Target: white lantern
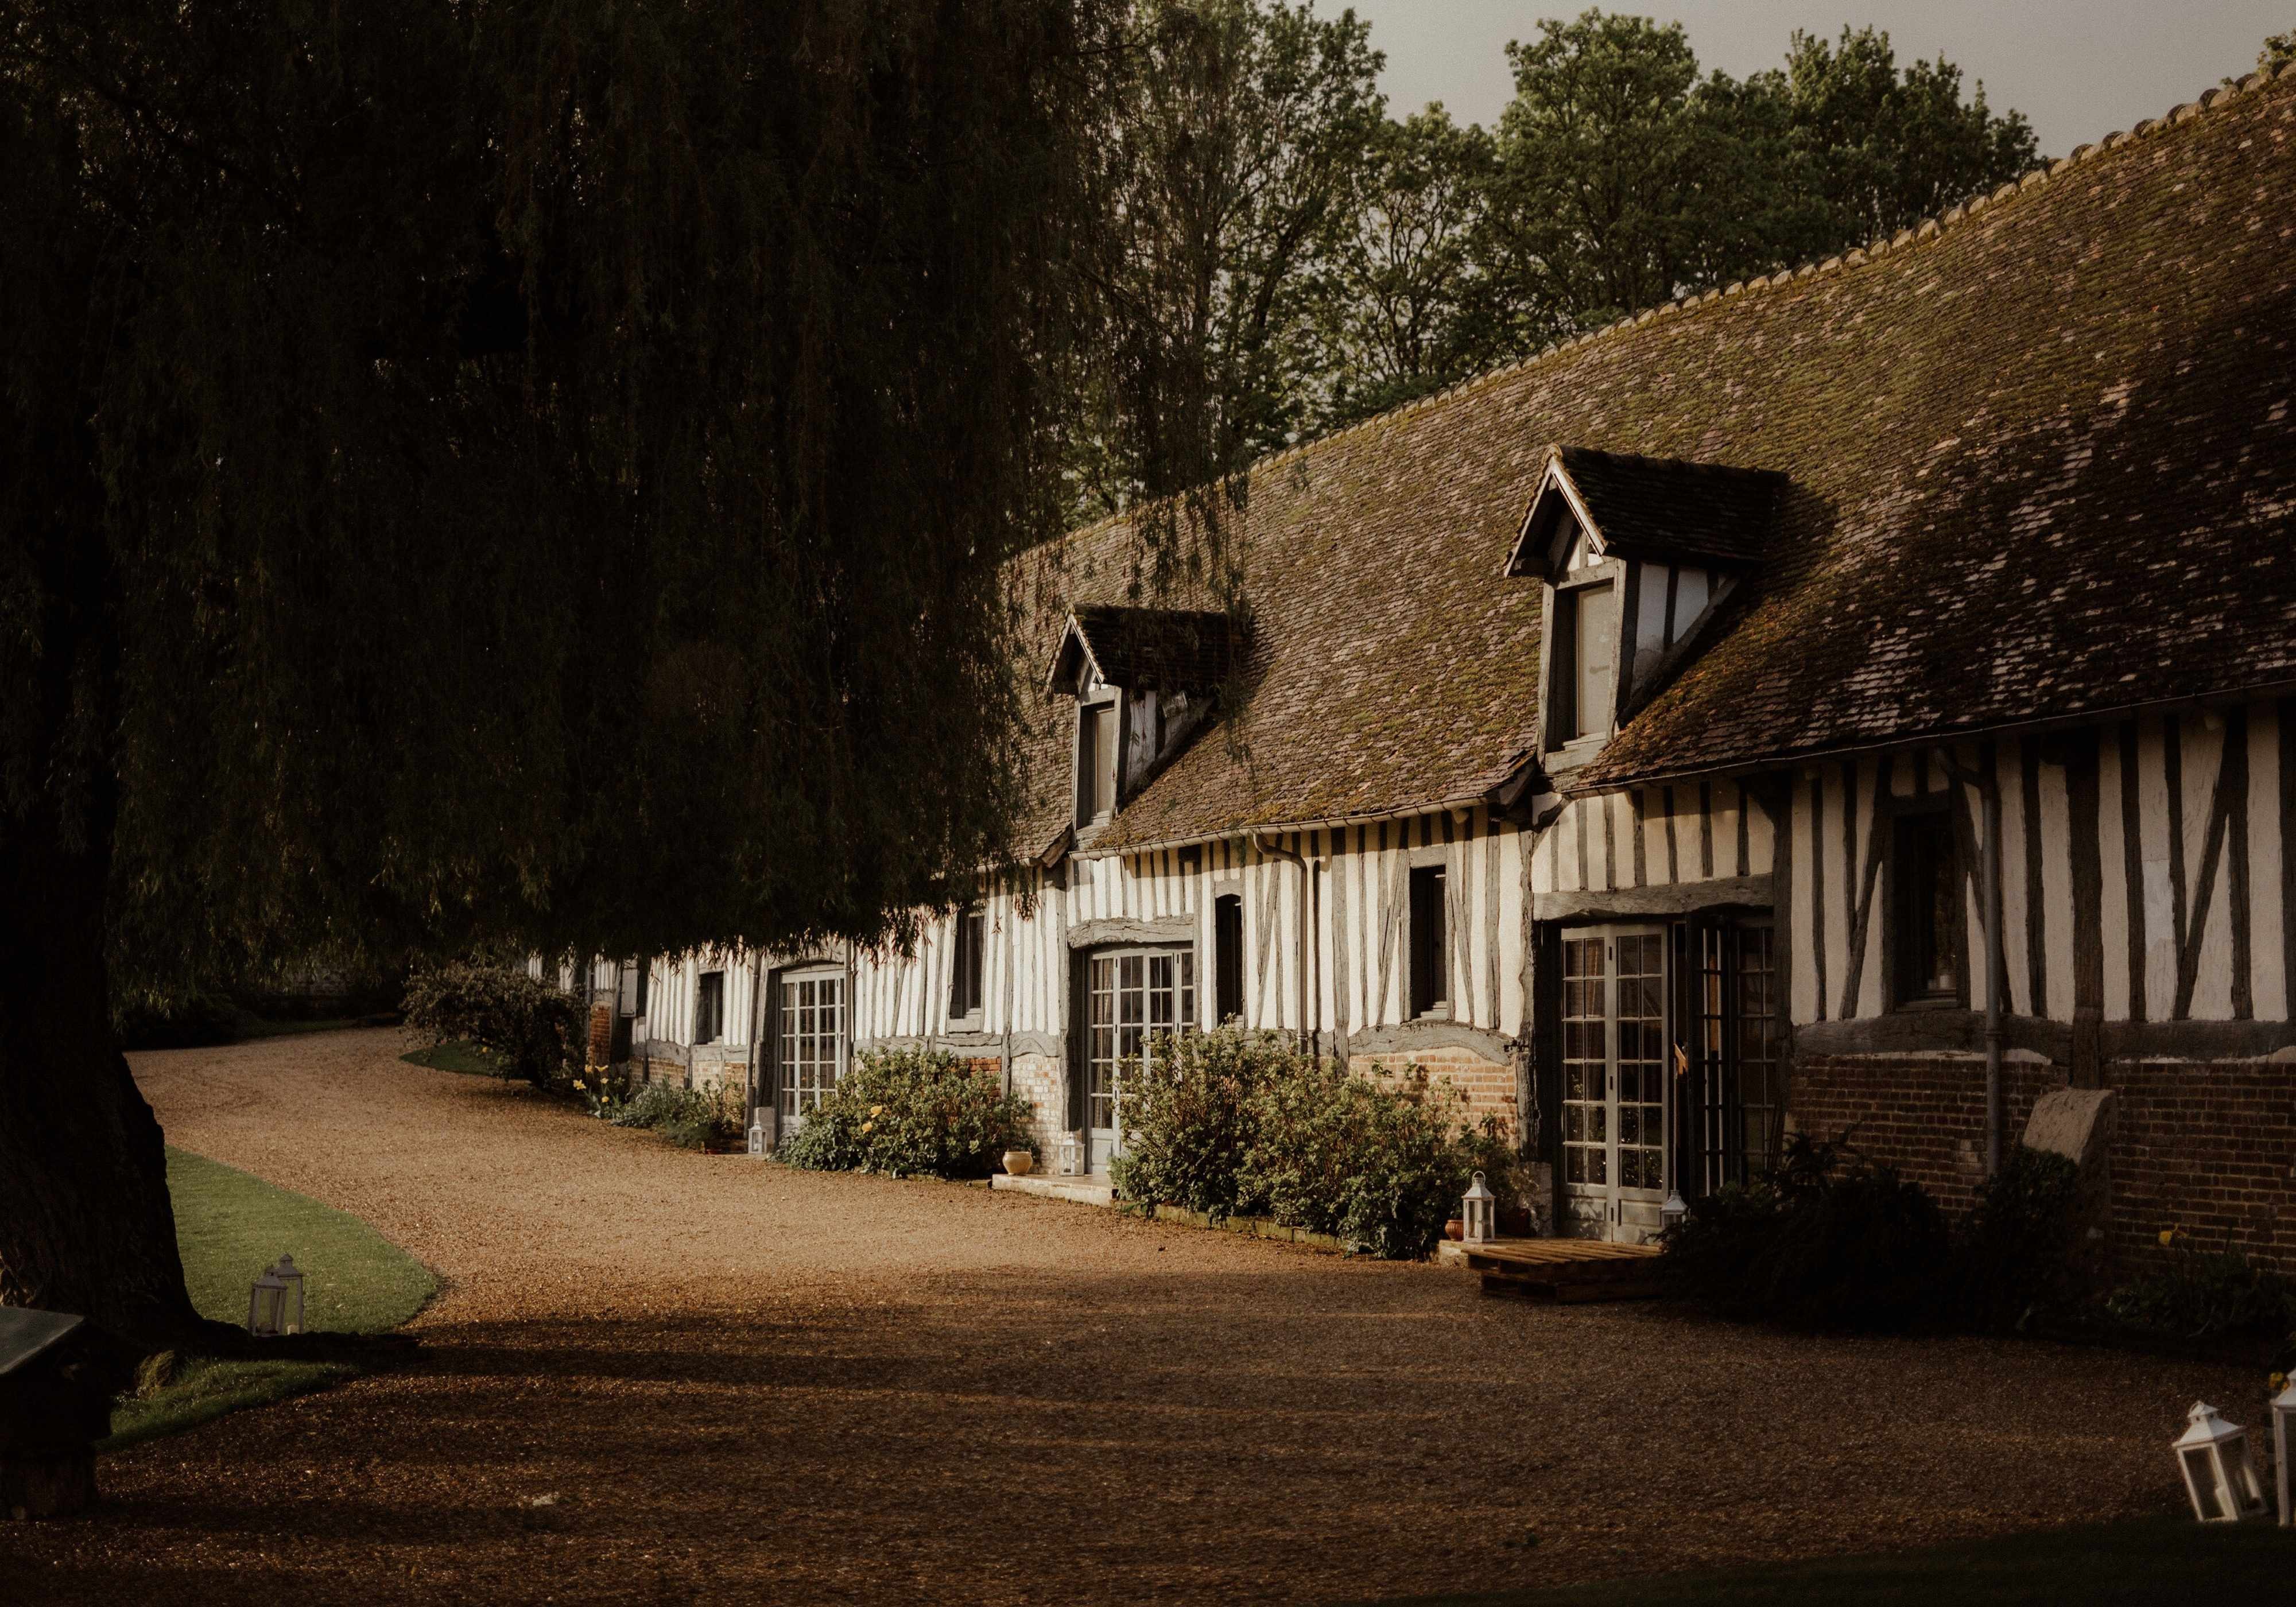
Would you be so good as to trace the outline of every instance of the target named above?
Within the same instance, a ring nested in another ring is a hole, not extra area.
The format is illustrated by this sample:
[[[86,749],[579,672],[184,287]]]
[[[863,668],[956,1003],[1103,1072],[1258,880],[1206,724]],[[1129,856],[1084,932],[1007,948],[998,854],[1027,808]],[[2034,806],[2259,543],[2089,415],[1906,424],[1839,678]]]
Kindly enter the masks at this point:
[[[251,1289],[247,1329],[254,1336],[277,1336],[282,1331],[283,1310],[286,1286],[284,1281],[267,1269],[254,1280]]]
[[[2276,1467],[2279,1521],[2283,1527],[2291,1526],[2296,1520],[2292,1514],[2291,1451],[2292,1440],[2296,1440],[2296,1377],[2292,1377],[2281,1392],[2269,1402],[2272,1413]]]
[[[1660,1212],[1664,1226],[1670,1229],[1678,1226],[1687,1218],[1689,1207],[1677,1188],[1670,1191]]]
[[[2197,1518],[2203,1522],[2235,1522],[2264,1515],[2267,1511],[2243,1428],[2223,1420],[2213,1406],[2197,1402],[2189,1413],[2189,1429],[2173,1443]]]
[[[1081,1170],[1082,1133],[1069,1133],[1062,1136],[1059,1150],[1059,1171],[1063,1176],[1078,1176]]]
[[[747,1152],[752,1156],[765,1156],[767,1147],[762,1114],[754,1115],[747,1132]]]
[[[1487,1186],[1484,1173],[1480,1170],[1473,1172],[1471,1185],[1463,1199],[1463,1242],[1468,1245],[1487,1244],[1496,1238],[1496,1197]]]

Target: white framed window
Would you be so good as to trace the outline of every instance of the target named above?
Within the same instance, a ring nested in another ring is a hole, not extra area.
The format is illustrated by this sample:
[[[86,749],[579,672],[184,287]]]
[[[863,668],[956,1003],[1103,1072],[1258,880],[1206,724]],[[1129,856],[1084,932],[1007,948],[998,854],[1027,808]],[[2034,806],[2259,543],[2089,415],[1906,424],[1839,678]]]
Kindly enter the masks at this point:
[[[785,1129],[793,1131],[839,1081],[847,1054],[844,976],[841,971],[824,969],[782,975],[777,983],[775,1055],[780,1114]]]

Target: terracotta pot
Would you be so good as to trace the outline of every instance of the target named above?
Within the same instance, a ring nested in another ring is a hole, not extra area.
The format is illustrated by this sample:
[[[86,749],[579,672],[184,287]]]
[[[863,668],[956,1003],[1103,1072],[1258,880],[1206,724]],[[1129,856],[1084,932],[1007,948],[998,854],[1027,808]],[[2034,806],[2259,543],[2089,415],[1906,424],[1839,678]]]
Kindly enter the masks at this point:
[[[1002,1156],[1002,1163],[1006,1173],[1017,1177],[1029,1175],[1033,1169],[1035,1159],[1032,1152],[1027,1150],[1018,1149],[1004,1152]]]
[[[1464,1238],[1464,1220],[1460,1218],[1452,1218],[1446,1222],[1444,1227],[1444,1236],[1451,1242],[1462,1242]]]

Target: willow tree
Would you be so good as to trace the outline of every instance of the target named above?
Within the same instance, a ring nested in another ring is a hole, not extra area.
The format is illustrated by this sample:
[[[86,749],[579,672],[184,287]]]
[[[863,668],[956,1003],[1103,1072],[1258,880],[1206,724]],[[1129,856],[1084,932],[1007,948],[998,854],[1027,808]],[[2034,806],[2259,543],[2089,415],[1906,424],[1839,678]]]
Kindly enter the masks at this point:
[[[113,989],[329,946],[423,948],[483,936],[642,950],[805,932],[865,936],[1001,849],[1013,791],[998,561],[1048,528],[1042,373],[1060,371],[1096,59],[1107,21],[1089,0],[406,0],[340,7],[282,0],[0,0],[0,1300],[79,1310],[132,1339],[174,1342],[195,1332],[176,1255],[158,1129],[108,1027]]]

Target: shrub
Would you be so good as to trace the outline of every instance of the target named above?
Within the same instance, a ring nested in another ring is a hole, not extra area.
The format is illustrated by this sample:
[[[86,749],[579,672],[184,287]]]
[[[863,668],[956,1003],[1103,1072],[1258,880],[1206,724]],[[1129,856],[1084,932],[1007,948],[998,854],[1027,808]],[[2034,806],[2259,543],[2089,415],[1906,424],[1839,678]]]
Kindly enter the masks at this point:
[[[2162,1267],[2124,1283],[2106,1298],[2105,1310],[2116,1321],[2143,1332],[2168,1338],[2198,1340],[2245,1335],[2280,1338],[2296,1323],[2296,1282],[2270,1271],[2251,1267],[2243,1255],[2229,1250],[2204,1250],[2181,1230],[2171,1228],[2161,1233],[2161,1242],[2169,1253]]]
[[[1957,1324],[1982,1331],[2018,1328],[2036,1310],[2069,1304],[2077,1295],[2070,1280],[2076,1243],[2079,1169],[2071,1160],[2055,1153],[2029,1149],[2020,1144],[2001,1171],[1980,1186],[1973,1207],[1955,1234],[1949,1294],[1950,1316]]]
[[[1122,1109],[1127,1148],[1111,1168],[1112,1182],[1128,1199],[1224,1214],[1265,1215],[1291,1226],[1339,1237],[1390,1259],[1424,1256],[1438,1242],[1476,1168],[1503,1198],[1513,1192],[1516,1161],[1496,1121],[1470,1126],[1459,1095],[1415,1070],[1392,1086],[1354,1076],[1337,1063],[1302,1054],[1275,1034],[1226,1027],[1213,1032],[1157,1039],[1144,1063],[1126,1068]]]
[[[1751,1184],[1733,1186],[1692,1202],[1686,1218],[1665,1232],[1664,1271],[1683,1294],[1724,1315],[1801,1328],[1902,1331],[1940,1317],[1951,1245],[1945,1218],[1925,1191],[1889,1167],[1869,1164],[1841,1143],[1824,1144],[1797,1134],[1779,1166]]]
[[[1219,1030],[1158,1038],[1143,1063],[1128,1069],[1122,1086],[1126,1147],[1110,1167],[1112,1184],[1128,1200],[1176,1205],[1221,1218],[1236,1213],[1239,1177],[1253,1127],[1252,1100],[1271,1085],[1289,1085],[1312,1075],[1315,1063],[1275,1034],[1226,1027]]]
[[[650,1082],[606,1114],[615,1126],[655,1130],[678,1148],[701,1149],[712,1140],[729,1140],[742,1136],[744,1114],[742,1093],[738,1085],[726,1082],[704,1090]]]
[[[586,1013],[580,1001],[516,967],[476,959],[446,963],[417,970],[408,982],[405,1009],[408,1023],[429,1036],[434,1045],[466,1038],[500,1060],[512,1074],[544,1088],[561,1081],[578,1059],[584,1041]]]
[[[958,1178],[985,1177],[1005,1150],[1036,1148],[1029,1136],[1030,1106],[1024,1098],[1004,1092],[995,1078],[978,1072],[945,1051],[865,1052],[780,1149],[783,1160],[806,1169],[864,1171]]]

